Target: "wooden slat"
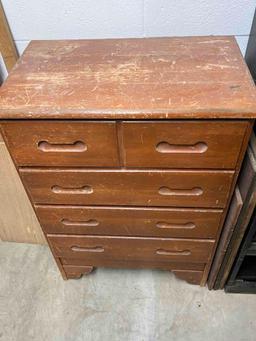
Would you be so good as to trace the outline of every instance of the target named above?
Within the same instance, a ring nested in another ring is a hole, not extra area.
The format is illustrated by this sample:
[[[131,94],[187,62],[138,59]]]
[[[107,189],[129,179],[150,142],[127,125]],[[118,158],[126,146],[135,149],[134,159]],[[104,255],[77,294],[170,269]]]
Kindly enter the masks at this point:
[[[12,37],[10,29],[6,18],[2,4],[0,3],[0,51],[4,60],[7,70],[10,71],[15,64],[18,58],[18,54],[14,43]]]
[[[246,229],[251,218],[254,209],[256,204],[255,190],[256,188],[256,161],[249,146],[247,152],[240,176],[238,180],[238,185],[242,200],[243,200],[243,205],[235,227],[228,247],[219,272],[217,276],[216,281],[214,285],[214,289],[223,289],[229,275],[240,245]]]
[[[220,269],[223,260],[234,229],[236,223],[243,204],[240,192],[238,186],[237,186],[233,195],[228,214],[227,215],[225,223],[218,247],[216,253],[214,260],[209,277],[208,281],[208,285],[209,289],[212,289],[214,285],[218,272]]]
[[[12,161],[5,145],[2,141],[0,144],[0,240],[6,241],[23,242],[45,244],[46,242],[37,219],[25,192]]]

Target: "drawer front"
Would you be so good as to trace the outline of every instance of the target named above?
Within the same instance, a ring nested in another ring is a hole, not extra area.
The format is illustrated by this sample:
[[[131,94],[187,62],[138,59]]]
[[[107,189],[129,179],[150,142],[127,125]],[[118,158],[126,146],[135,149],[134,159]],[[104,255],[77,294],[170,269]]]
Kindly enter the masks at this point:
[[[222,210],[176,209],[164,209],[108,207],[103,208],[101,207],[37,206],[36,211],[42,227],[46,233],[59,234],[76,234],[99,235],[140,236],[194,238],[210,238],[214,239],[218,230],[222,214]]]
[[[231,169],[235,168],[247,125],[247,122],[241,121],[217,121],[213,122],[205,121],[187,121],[145,122],[123,122],[123,129],[124,159],[125,166],[130,167],[171,168],[206,168]]]
[[[21,169],[20,172],[24,182],[34,202],[44,204],[95,205],[158,206],[201,207],[224,207],[226,203],[233,175],[233,171],[112,171],[93,171],[77,169],[75,170],[53,170]]]
[[[10,151],[17,165],[22,166],[61,166],[106,167],[113,167],[119,165],[116,132],[116,127],[114,122],[51,122],[47,121],[23,122],[12,122],[3,124],[3,131]]]
[[[130,261],[134,260],[149,261],[156,261],[167,262],[171,261],[186,262],[191,262],[206,263],[210,257],[214,244],[214,240],[199,240],[160,238],[147,238],[125,237],[79,236],[47,235],[48,239],[57,257],[80,259],[85,260],[89,265],[93,265],[93,260],[115,260]]]

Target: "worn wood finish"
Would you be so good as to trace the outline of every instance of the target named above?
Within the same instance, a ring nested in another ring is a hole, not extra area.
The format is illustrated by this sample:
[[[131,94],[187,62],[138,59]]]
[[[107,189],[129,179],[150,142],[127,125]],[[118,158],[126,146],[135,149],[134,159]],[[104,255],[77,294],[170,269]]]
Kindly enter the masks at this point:
[[[16,121],[2,124],[3,129],[9,149],[15,161],[18,166],[68,166],[72,167],[77,166],[89,167],[93,166],[100,167],[114,167],[119,165],[115,122],[58,122],[51,122],[47,121],[39,122]]]
[[[225,206],[228,196],[234,171],[143,171],[87,170],[83,169],[69,170],[35,169],[27,169],[20,169],[22,178],[34,202],[40,204],[96,205],[129,205],[134,206],[138,205],[155,206],[198,207],[211,207],[221,208]]]
[[[12,36],[6,17],[4,11],[1,1],[0,2],[0,52],[2,56],[6,66],[7,70],[10,72],[13,67],[17,61],[18,59],[18,54]]]
[[[26,194],[16,170],[5,145],[2,140],[0,143],[0,239],[4,241],[16,242],[33,243],[45,244],[46,242],[37,219]]]
[[[144,121],[136,122],[129,121],[123,123],[122,128],[123,132],[124,160],[125,167],[175,168],[208,168],[231,169],[235,167],[237,162],[238,156],[247,126],[247,121],[232,121],[228,122],[224,121],[152,121],[148,122]]]
[[[33,41],[23,55],[15,71],[5,83],[0,92],[0,118],[45,118],[111,119],[188,118],[254,118],[256,111],[256,96],[254,86],[234,37],[181,37],[177,38],[121,39],[61,41]]]
[[[222,210],[198,209],[145,208],[145,207],[132,208],[124,207],[98,207],[60,206],[48,206],[36,205],[36,211],[42,227],[45,233],[55,234],[76,234],[130,236],[140,236],[190,238],[210,238],[215,239],[222,214]]]
[[[57,235],[47,235],[48,240],[53,248],[56,256],[65,258],[82,260],[89,265],[94,266],[94,260],[102,261],[119,259],[125,261],[143,261],[172,262],[185,262],[206,263],[208,259],[214,244],[214,240],[200,240],[161,238],[118,237],[108,236],[97,236]]]
[[[59,121],[55,122],[47,121],[39,122],[16,121],[14,122],[6,122],[2,124],[9,148],[18,166],[55,166],[114,167],[119,166],[119,153],[126,167],[145,168],[208,168],[231,169],[235,167],[238,155],[247,125],[247,121],[196,121],[154,121],[148,122],[142,121],[136,122],[132,121],[121,123],[121,135],[122,145],[118,148],[115,122],[110,122]]]
[[[51,249],[64,279],[79,276],[82,272],[97,266],[171,269],[187,281],[205,284],[220,235],[252,126],[252,118],[256,118],[256,96],[254,86],[234,38],[230,37],[194,37],[190,38],[166,38],[84,41],[56,41],[32,42],[19,63],[0,91],[0,117],[5,130],[4,138],[14,159],[28,194],[40,218]],[[168,219],[174,219],[177,226],[168,231],[170,224]],[[185,218],[194,218],[196,227],[189,221],[183,222]],[[153,222],[160,231],[154,234]],[[98,226],[99,212],[103,221]],[[89,159],[84,157],[87,151],[91,153]],[[111,125],[108,131],[102,130]],[[87,219],[87,214],[94,215]],[[70,266],[83,267],[74,269]]]

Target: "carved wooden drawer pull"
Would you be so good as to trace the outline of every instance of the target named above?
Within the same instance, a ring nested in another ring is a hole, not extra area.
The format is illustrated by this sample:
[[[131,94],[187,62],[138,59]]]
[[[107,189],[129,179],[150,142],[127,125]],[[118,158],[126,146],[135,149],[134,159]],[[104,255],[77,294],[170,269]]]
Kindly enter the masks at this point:
[[[101,253],[105,251],[105,250],[102,246],[88,247],[81,247],[77,246],[73,246],[71,247],[72,251],[79,252],[84,252]]]
[[[165,141],[162,141],[156,145],[156,150],[160,153],[205,153],[208,148],[207,144],[203,142],[199,142],[193,145],[179,145],[171,144]]]
[[[85,221],[73,221],[69,219],[62,219],[61,223],[64,225],[69,226],[80,226],[95,227],[99,225],[99,222],[96,220],[92,219]]]
[[[187,256],[191,255],[191,251],[190,250],[174,251],[167,250],[163,249],[158,249],[157,251],[156,249],[156,254],[158,255],[175,256]]]
[[[83,152],[87,150],[87,147],[84,142],[81,141],[77,141],[72,144],[52,144],[46,141],[41,141],[38,143],[38,147],[41,151],[46,152]]]
[[[93,193],[93,191],[92,187],[88,185],[78,188],[67,188],[56,185],[55,185],[51,187],[52,191],[53,192],[57,194],[89,194]]]
[[[203,191],[202,188],[198,187],[195,187],[191,189],[170,189],[169,187],[163,186],[164,187],[160,187],[158,191],[159,194],[165,196],[197,196],[202,195]]]
[[[157,222],[156,225],[157,228],[161,228],[166,229],[170,228],[171,229],[192,229],[196,227],[195,223],[189,222],[182,224],[176,224],[165,222]]]

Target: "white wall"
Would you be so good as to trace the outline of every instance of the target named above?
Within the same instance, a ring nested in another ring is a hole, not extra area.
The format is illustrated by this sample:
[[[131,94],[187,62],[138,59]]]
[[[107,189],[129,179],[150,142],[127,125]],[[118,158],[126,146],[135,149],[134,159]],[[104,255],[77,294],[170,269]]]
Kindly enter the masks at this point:
[[[256,3],[255,0],[58,0],[2,0],[3,5],[17,46],[21,53],[31,39],[68,39],[91,38],[132,37],[165,36],[210,35],[235,35],[242,51],[244,53],[247,43]]]

